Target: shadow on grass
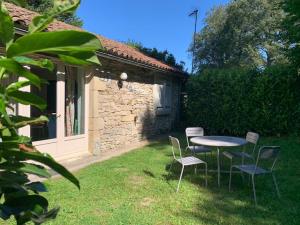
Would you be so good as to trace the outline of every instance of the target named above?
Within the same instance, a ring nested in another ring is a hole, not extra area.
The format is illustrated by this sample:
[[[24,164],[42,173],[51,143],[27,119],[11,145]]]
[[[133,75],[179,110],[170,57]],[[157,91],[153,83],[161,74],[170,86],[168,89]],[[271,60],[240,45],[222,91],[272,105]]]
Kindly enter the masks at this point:
[[[151,171],[147,170],[143,170],[144,174],[150,177],[155,178],[155,176]]]
[[[232,192],[228,192],[228,184],[229,174],[221,174],[221,188],[217,188],[217,173],[208,173],[208,187],[204,190],[208,192],[210,197],[199,197],[199,204],[194,209],[188,209],[178,212],[178,216],[185,217],[194,217],[194,219],[201,221],[201,224],[295,224],[300,224],[299,209],[300,193],[299,195],[300,182],[296,182],[296,177],[300,175],[300,171],[295,168],[299,165],[300,153],[300,141],[295,138],[263,138],[260,143],[262,145],[278,145],[282,147],[281,155],[276,168],[276,176],[279,184],[279,188],[282,196],[281,199],[277,199],[275,188],[273,184],[272,177],[267,175],[256,177],[256,184],[258,207],[254,206],[252,187],[250,182],[249,184],[247,175],[244,181],[239,174],[234,174],[232,179]],[[202,171],[198,171],[196,176],[193,172],[193,165],[184,169],[183,180],[203,188],[204,176]],[[173,190],[176,191],[176,182],[169,183],[172,180],[178,182],[181,168],[180,163],[174,164],[170,173],[161,176],[170,184]],[[216,160],[210,159],[208,165],[216,166]],[[229,168],[229,162],[223,161],[223,167]],[[170,164],[165,165],[165,171],[169,172]],[[183,182],[180,188],[182,189]]]

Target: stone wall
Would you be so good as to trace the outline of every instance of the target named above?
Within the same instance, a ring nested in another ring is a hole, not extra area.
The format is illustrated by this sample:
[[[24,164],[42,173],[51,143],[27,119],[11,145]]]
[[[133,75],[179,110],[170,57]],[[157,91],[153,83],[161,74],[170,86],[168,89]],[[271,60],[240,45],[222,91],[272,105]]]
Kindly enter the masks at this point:
[[[102,60],[102,67],[94,71],[90,81],[90,97],[89,128],[89,151],[95,154],[108,151],[113,151],[133,145],[163,133],[167,133],[171,129],[178,118],[179,112],[180,80],[170,74],[164,74],[144,69],[134,66],[127,65],[107,60]],[[164,77],[172,81],[172,109],[170,114],[157,116],[155,112],[155,107],[153,93],[153,88],[155,81],[155,76]],[[122,72],[128,73],[128,79],[124,82],[121,88],[117,85],[119,77]]]

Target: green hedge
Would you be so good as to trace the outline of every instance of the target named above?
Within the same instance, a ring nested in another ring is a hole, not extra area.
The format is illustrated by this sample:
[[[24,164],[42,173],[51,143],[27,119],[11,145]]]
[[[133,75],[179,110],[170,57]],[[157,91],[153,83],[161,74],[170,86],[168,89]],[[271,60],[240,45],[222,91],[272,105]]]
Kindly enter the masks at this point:
[[[249,69],[223,69],[205,70],[199,75],[191,77],[186,85],[187,97],[185,115],[187,126],[202,126],[209,134],[221,134],[244,135],[248,131],[255,131],[263,135],[300,134],[300,79],[295,70],[282,66],[278,66],[267,69],[262,72]]]

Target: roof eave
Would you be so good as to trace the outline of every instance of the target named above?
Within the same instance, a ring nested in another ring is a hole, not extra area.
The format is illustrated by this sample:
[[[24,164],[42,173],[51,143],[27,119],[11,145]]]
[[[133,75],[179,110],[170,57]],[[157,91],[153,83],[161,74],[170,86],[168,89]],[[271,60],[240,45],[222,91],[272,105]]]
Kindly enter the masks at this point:
[[[128,64],[143,68],[148,69],[159,72],[173,74],[179,77],[183,78],[187,78],[188,76],[188,74],[184,72],[168,70],[161,68],[160,68],[146,64],[147,63],[138,62],[134,60],[122,58],[122,57],[102,51],[97,51],[96,53],[98,57],[101,57],[109,59],[118,61],[119,62]],[[15,30],[17,34],[24,35],[29,32],[26,30],[21,28],[15,27]]]

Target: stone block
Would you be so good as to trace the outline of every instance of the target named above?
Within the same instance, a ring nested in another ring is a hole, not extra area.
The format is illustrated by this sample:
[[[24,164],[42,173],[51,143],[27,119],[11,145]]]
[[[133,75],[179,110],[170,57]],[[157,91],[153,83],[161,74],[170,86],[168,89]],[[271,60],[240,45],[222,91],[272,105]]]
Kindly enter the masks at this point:
[[[91,131],[95,131],[104,129],[104,119],[99,117],[90,117],[89,120],[89,130]]]
[[[135,119],[135,115],[126,115],[128,116],[123,116],[121,119],[122,122],[134,122]]]
[[[131,115],[131,111],[123,110],[122,109],[119,113],[119,115],[124,116]]]
[[[93,89],[97,91],[102,91],[106,90],[107,86],[106,88],[106,83],[98,77],[94,77]]]

